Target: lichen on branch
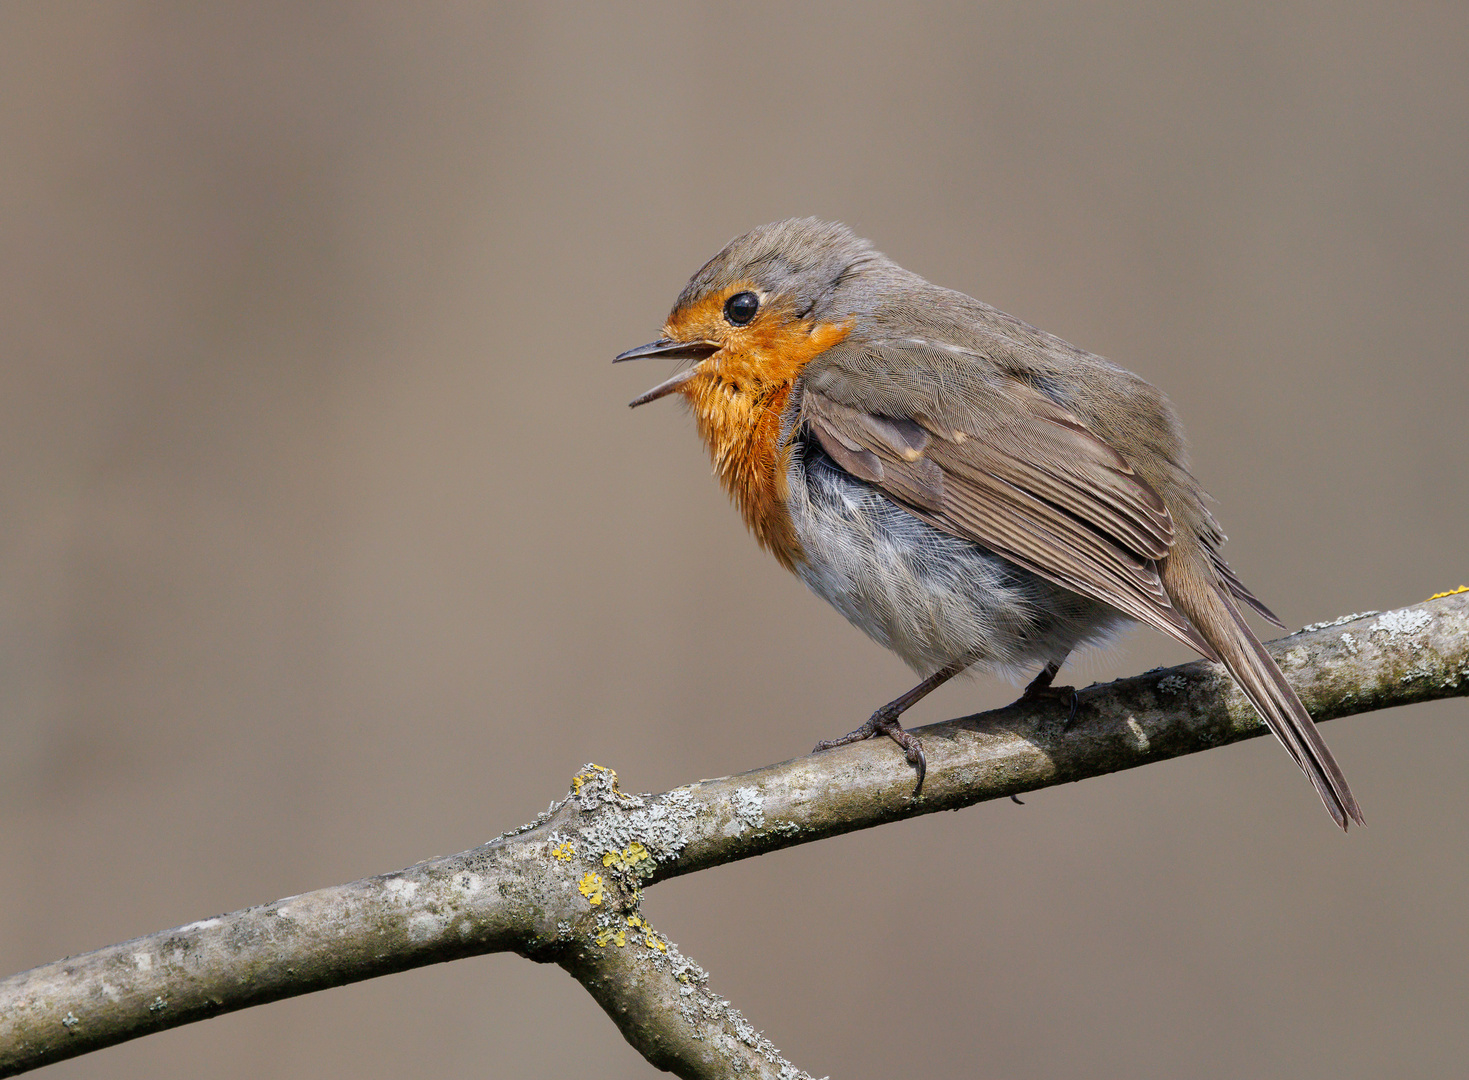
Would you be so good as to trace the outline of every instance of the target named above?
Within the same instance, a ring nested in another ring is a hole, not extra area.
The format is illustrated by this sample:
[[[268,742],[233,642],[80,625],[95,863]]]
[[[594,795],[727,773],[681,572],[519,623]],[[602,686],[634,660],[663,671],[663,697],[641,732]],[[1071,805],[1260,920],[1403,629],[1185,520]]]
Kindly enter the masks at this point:
[[[708,975],[649,924],[641,906],[644,889],[664,879],[833,835],[1124,769],[1261,735],[1265,726],[1221,667],[1202,661],[1081,690],[1076,720],[1068,725],[1052,708],[1028,702],[919,729],[930,764],[922,798],[913,799],[911,769],[882,739],[651,795],[624,794],[610,768],[589,765],[574,776],[569,794],[529,823],[472,850],[382,875],[203,920],[33,969],[0,982],[0,1075],[11,1075],[157,1031],[270,1001],[459,957],[503,950],[558,964],[583,983],[645,1059],[682,1077],[804,1077],[740,1013],[708,988]],[[1459,589],[1398,611],[1357,615],[1307,628],[1268,646],[1317,721],[1469,692],[1469,590]]]

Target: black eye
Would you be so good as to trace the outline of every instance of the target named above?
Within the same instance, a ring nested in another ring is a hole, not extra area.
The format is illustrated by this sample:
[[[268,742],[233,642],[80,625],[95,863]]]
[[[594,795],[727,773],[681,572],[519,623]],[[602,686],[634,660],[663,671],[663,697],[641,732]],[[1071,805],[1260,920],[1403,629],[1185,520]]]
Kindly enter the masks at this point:
[[[724,309],[725,318],[732,324],[739,326],[747,325],[753,319],[759,308],[759,298],[752,292],[746,291],[731,296],[726,302]]]

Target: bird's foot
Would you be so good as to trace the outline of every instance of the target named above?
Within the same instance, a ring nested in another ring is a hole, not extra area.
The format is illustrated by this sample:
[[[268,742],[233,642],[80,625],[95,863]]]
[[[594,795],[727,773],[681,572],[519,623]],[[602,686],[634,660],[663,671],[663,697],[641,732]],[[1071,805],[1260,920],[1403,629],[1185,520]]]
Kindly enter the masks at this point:
[[[1074,686],[1053,686],[1052,682],[1060,666],[1048,663],[1038,676],[1029,683],[1015,704],[1023,702],[1032,703],[1046,700],[1055,701],[1063,704],[1068,711],[1064,726],[1068,730],[1075,721],[1079,706],[1079,694]]]
[[[920,739],[904,729],[898,719],[898,715],[890,712],[886,706],[880,709],[862,726],[838,738],[819,742],[813,749],[814,753],[884,735],[890,738],[904,750],[906,759],[915,770],[917,778],[912,795],[914,799],[919,798],[926,774],[926,760]]]

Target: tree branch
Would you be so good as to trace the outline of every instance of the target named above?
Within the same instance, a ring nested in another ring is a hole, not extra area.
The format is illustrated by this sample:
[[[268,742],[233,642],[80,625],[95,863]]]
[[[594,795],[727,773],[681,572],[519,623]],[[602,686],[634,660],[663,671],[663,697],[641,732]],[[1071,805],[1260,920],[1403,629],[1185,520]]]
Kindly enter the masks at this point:
[[[1221,667],[1201,661],[1083,690],[1076,721],[1067,727],[1046,704],[1026,703],[921,728],[930,769],[921,800],[911,799],[912,770],[882,739],[650,796],[623,795],[611,770],[590,765],[573,779],[572,792],[530,824],[472,850],[389,874],[249,908],[32,969],[0,982],[0,1075],[11,1075],[140,1036],[253,1005],[459,957],[502,950],[561,965],[587,988],[647,1061],[684,1077],[803,1077],[735,1010],[707,989],[705,973],[647,924],[640,911],[641,889],[663,879],[837,834],[1128,768],[1256,736],[1266,729]],[[1461,590],[1411,608],[1351,617],[1293,634],[1269,646],[1316,720],[1469,693],[1469,591]]]

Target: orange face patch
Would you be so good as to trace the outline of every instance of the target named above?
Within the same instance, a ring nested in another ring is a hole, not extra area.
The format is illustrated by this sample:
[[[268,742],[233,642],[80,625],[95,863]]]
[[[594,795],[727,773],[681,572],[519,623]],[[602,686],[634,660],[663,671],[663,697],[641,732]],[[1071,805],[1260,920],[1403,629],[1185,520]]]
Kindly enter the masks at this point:
[[[718,476],[760,544],[790,570],[804,558],[786,510],[788,446],[779,446],[781,422],[793,382],[807,362],[847,337],[852,323],[815,323],[793,317],[786,309],[761,297],[761,308],[747,326],[733,326],[723,317],[726,299],[742,291],[760,292],[749,283],[740,282],[672,313],[663,331],[672,340],[719,342],[721,349],[696,367],[696,374],[677,390],[690,402],[700,434],[709,449]]]

